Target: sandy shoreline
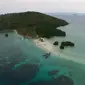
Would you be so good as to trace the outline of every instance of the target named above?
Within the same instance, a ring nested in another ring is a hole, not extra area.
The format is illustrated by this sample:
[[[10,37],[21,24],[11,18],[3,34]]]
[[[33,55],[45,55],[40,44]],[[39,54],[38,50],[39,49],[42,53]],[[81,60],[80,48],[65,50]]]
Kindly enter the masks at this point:
[[[46,51],[51,51],[53,49],[51,44],[50,43],[45,40],[47,39],[42,38],[44,42],[40,41],[40,39],[38,37],[37,39],[33,39],[33,40],[37,47],[38,47]],[[23,36],[19,35],[17,31],[15,29],[14,31],[16,34],[17,35],[20,37],[25,38]]]
[[[41,38],[45,41],[43,42],[42,43],[39,39],[35,39],[33,40],[37,47],[38,47],[46,51],[46,52],[50,52],[56,56],[56,57],[63,58],[64,59],[73,61],[78,63],[85,64],[85,61],[80,58],[75,59],[77,58],[74,56],[69,55],[65,53],[63,52],[65,51],[58,49],[60,48],[55,47],[57,48],[55,52],[54,47],[54,46],[46,40],[47,39]]]
[[[43,38],[41,39],[45,40],[43,42],[38,39],[35,39],[33,40],[36,45],[37,46],[42,49],[48,52],[51,52],[53,49],[52,45],[47,41]]]
[[[75,58],[77,57],[69,55],[65,53],[64,52],[64,51],[59,49],[58,47],[52,46],[54,45],[49,42],[44,38],[41,39],[43,39],[43,43],[39,38],[35,39],[32,39],[35,45],[41,49],[47,52],[51,52],[53,54],[57,57],[62,58],[64,59],[73,61],[78,63],[85,64],[85,61],[80,58],[82,57],[79,58]],[[19,36],[21,40],[22,40],[26,39],[21,35],[20,36],[16,30],[13,31]],[[56,51],[55,49],[56,47]],[[28,37],[29,39],[29,36]]]
[[[41,39],[43,39],[43,43],[40,39],[41,38],[36,38],[38,39],[32,39],[36,46],[46,51],[47,52],[52,52],[53,50],[53,45],[50,43],[44,38]],[[22,35],[18,34],[17,30],[14,30],[14,31],[16,34],[17,35],[21,38],[19,39],[22,39],[23,41],[24,37]],[[28,37],[29,39],[29,36]]]

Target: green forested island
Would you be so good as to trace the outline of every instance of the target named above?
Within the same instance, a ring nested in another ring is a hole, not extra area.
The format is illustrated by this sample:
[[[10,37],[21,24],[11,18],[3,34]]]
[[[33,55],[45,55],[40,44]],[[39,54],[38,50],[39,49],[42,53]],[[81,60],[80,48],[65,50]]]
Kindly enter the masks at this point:
[[[66,36],[66,33],[65,32],[55,28],[58,28],[56,27],[68,25],[68,24],[69,23],[64,20],[59,19],[45,14],[37,12],[22,12],[20,13],[12,13],[0,15],[0,30],[17,30],[18,33],[24,35],[28,34],[28,35],[32,37],[36,37],[38,35],[40,37],[44,37],[49,38],[55,36]]]

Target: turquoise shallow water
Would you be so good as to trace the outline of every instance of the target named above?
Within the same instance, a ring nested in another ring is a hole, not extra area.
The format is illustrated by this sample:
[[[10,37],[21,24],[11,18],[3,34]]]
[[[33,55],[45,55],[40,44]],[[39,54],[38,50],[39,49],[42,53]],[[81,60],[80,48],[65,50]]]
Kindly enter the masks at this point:
[[[68,68],[65,67],[63,70],[64,71],[59,71],[63,69],[61,67],[59,64],[58,66],[55,60],[54,62],[54,58],[52,58],[56,56],[50,56],[50,58],[46,60],[42,55],[44,54],[42,53],[46,53],[46,52],[40,49],[36,46],[32,40],[28,39],[22,40],[20,37],[13,33],[9,33],[9,37],[7,38],[5,38],[4,34],[0,34],[0,47],[1,45],[0,52],[0,62],[1,60],[0,64],[1,68],[0,67],[1,71],[0,69],[1,73],[0,74],[1,84],[4,85],[2,84],[7,85],[21,85],[22,83],[26,83],[27,85],[33,82],[40,81],[48,81],[46,80],[50,81],[54,75],[52,76],[53,75],[49,73],[49,76],[48,73],[49,71],[56,70],[58,70],[58,72],[56,72],[54,71],[55,77],[56,78],[61,75],[65,73],[69,73],[67,71]],[[17,74],[18,72],[19,74],[19,75]],[[21,75],[24,74],[24,76]],[[30,75],[30,76],[28,75],[29,73]],[[5,80],[6,84],[4,82]],[[24,68],[23,66],[24,64]],[[2,76],[2,80],[1,78]],[[29,71],[26,71],[27,70]],[[26,76],[27,75],[29,76]],[[10,82],[11,81],[13,82]]]
[[[85,70],[85,66],[81,64],[75,62],[71,60],[67,60],[63,58],[60,58],[60,57],[53,54],[47,59],[45,59],[42,55],[47,52],[37,47],[34,42],[30,39],[23,39],[19,36],[14,33],[9,33],[9,37],[7,38],[5,38],[4,33],[2,34],[0,34],[0,85],[84,85],[85,83],[84,81],[85,77],[84,78]]]
[[[24,38],[15,34],[17,33],[9,33],[9,37],[7,39],[4,35],[6,34],[4,33],[0,33],[0,85],[85,85],[85,66],[84,62],[85,58],[85,54],[84,49],[85,49],[84,42],[85,44],[84,36],[85,28],[84,30],[85,25],[83,24],[82,23],[84,22],[83,20],[81,24],[80,26],[79,24],[80,22],[76,22],[76,24],[73,22],[75,19],[71,17],[72,18],[65,18],[68,20],[73,19],[72,23],[65,27],[61,27],[61,29],[65,30],[67,34],[66,38],[57,38],[55,37],[50,40],[48,40],[51,44],[56,40],[58,40],[60,42],[63,40],[68,40],[68,39],[74,42],[74,40],[76,45],[75,48],[67,48],[63,51],[64,52],[59,54],[61,55],[51,54],[51,56],[47,59],[45,59],[42,55],[47,52],[37,47],[33,41],[34,40],[28,39],[22,39]],[[52,50],[58,53],[56,49],[58,48],[56,47]],[[67,57],[64,56],[66,55]],[[76,31],[77,29],[77,33]],[[69,57],[69,61],[68,59]]]

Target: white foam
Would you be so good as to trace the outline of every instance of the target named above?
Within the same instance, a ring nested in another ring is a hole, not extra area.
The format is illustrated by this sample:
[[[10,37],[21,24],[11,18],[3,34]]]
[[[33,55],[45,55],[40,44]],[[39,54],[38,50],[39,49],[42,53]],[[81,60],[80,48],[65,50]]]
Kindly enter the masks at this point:
[[[18,30],[14,30],[15,34],[22,40],[24,39],[23,36],[19,35],[17,31]]]

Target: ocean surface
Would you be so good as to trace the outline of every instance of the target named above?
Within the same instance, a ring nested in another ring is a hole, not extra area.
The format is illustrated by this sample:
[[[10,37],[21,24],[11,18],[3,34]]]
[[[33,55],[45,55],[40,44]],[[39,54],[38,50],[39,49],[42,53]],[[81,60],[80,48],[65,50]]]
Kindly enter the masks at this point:
[[[68,21],[69,23],[69,25],[63,27],[59,27],[59,29],[61,29],[65,31],[67,35],[65,38],[59,37],[55,37],[46,41],[49,41],[49,43],[53,44],[53,42],[57,40],[57,41],[61,42],[64,41],[69,40],[75,43],[75,47],[71,48],[70,47],[63,49],[65,50],[60,50],[59,47],[55,46],[53,46],[53,49],[51,51],[52,54],[51,55],[48,59],[46,59],[42,56],[47,52],[41,49],[36,46],[32,39],[25,39],[21,36],[13,32],[7,33],[10,35],[7,37],[5,37],[5,33],[0,33],[0,85],[85,85],[85,44],[84,46],[85,42],[85,16],[83,15],[75,15],[77,16],[71,15],[53,15],[52,13],[52,15]]]
[[[55,37],[49,40],[52,44],[55,40],[56,40],[60,42],[65,41],[71,41],[75,43],[75,47],[73,48],[69,48],[69,47],[64,49],[62,53],[61,51],[61,53],[66,55],[70,57],[71,58],[72,56],[72,59],[85,64],[85,60],[84,62],[85,56],[85,49],[84,51],[85,47],[85,44],[84,46],[85,40],[85,23],[84,25],[85,21],[85,15],[54,15],[54,16],[65,20],[69,22],[69,25],[68,25],[64,27],[59,27],[59,29],[61,29],[66,32],[66,35],[68,35],[64,38],[60,37],[62,38],[58,37]],[[54,48],[54,51],[56,51],[56,48]]]

